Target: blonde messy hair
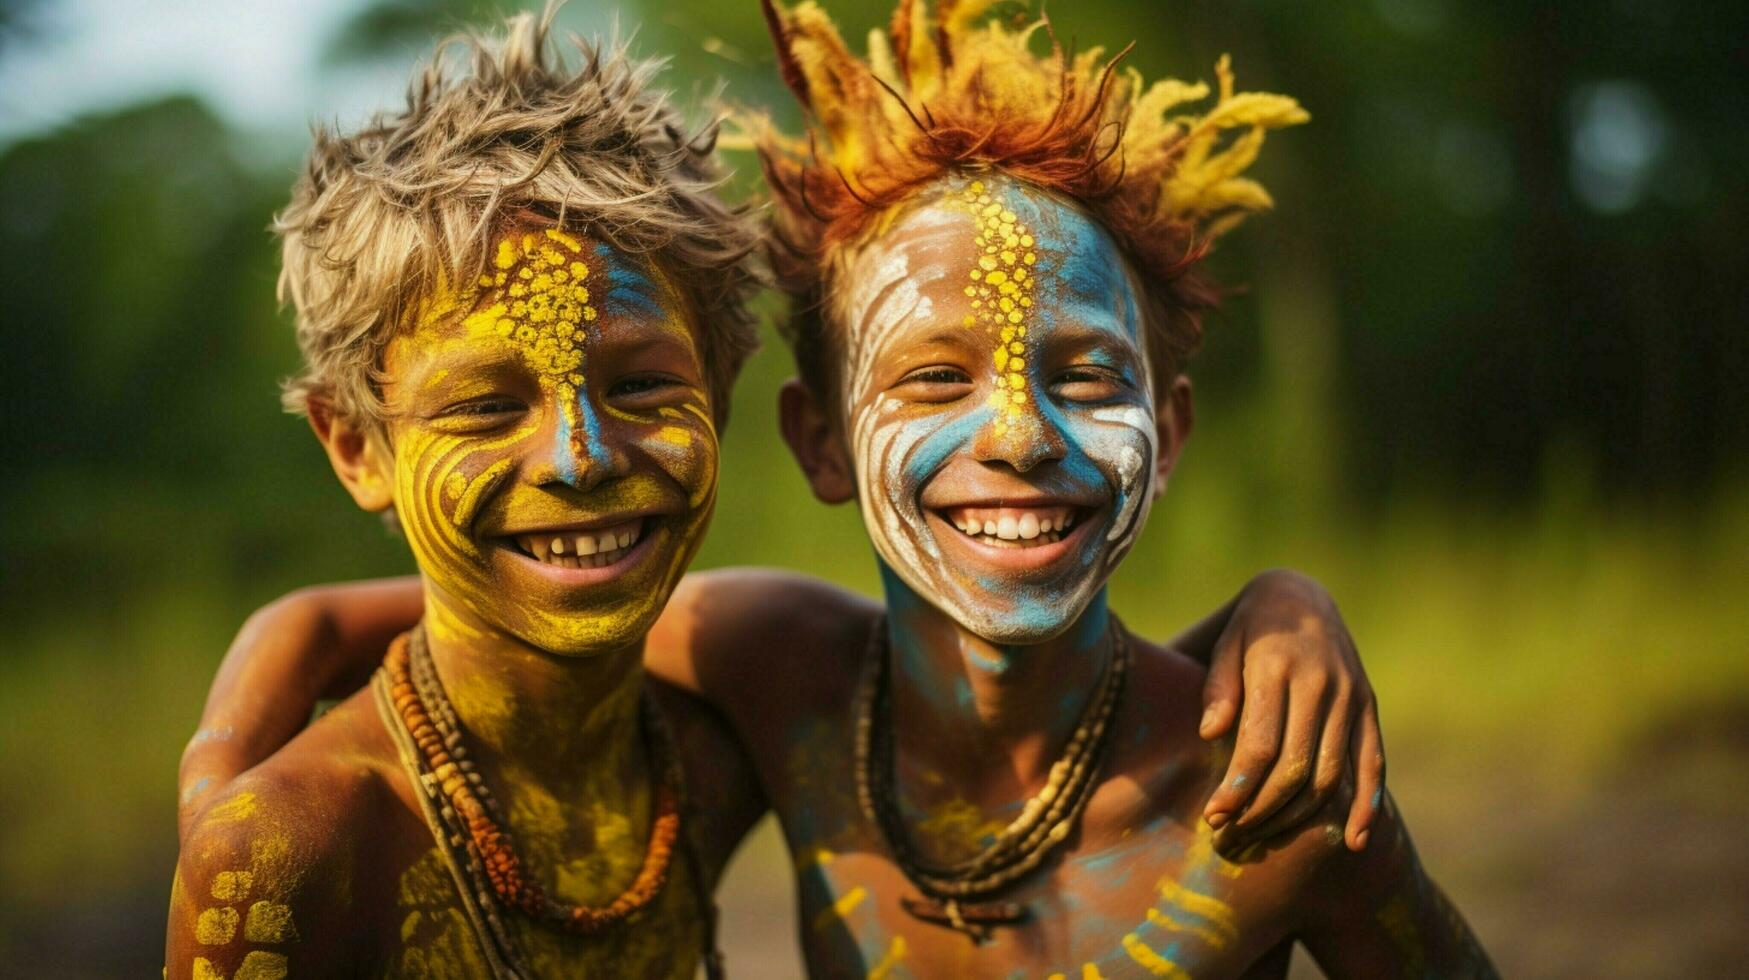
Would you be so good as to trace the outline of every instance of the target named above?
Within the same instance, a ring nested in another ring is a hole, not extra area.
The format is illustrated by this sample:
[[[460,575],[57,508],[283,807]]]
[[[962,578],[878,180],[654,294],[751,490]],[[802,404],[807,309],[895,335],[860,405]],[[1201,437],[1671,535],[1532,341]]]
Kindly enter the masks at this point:
[[[817,384],[829,377],[836,354],[823,303],[849,252],[869,238],[878,220],[928,185],[955,173],[1003,173],[1082,205],[1115,239],[1140,276],[1156,379],[1169,383],[1200,343],[1202,314],[1218,300],[1219,290],[1199,265],[1213,240],[1248,214],[1272,206],[1264,187],[1241,175],[1255,159],[1269,129],[1298,124],[1310,118],[1294,99],[1284,95],[1236,92],[1226,57],[1217,66],[1217,101],[1202,115],[1185,108],[1211,95],[1207,84],[1166,79],[1147,86],[1135,70],[1117,71],[1124,53],[1107,60],[1101,48],[1066,54],[1043,18],[1029,23],[977,23],[999,0],[938,0],[932,18],[924,0],[899,0],[888,29],[870,31],[866,59],[851,54],[829,17],[812,1],[788,10],[761,0],[784,79],[810,118],[804,135],[792,138],[755,116],[751,134],[774,198],[772,261],[780,286],[799,302],[787,334],[803,377]],[[1050,36],[1046,54],[1031,51],[1035,33]]]
[[[493,238],[514,226],[540,225],[586,231],[630,252],[649,253],[677,284],[695,319],[719,425],[725,420],[732,381],[757,340],[746,303],[756,282],[749,260],[759,241],[759,228],[746,209],[726,206],[714,193],[722,179],[713,159],[714,123],[688,136],[666,94],[649,87],[662,62],[632,59],[622,43],[599,44],[573,36],[582,64],[571,71],[549,41],[555,3],[540,17],[524,14],[509,19],[502,36],[460,35],[445,40],[415,78],[403,111],[380,115],[351,135],[318,127],[308,165],[272,228],[284,241],[279,297],[293,306],[305,370],[283,386],[287,409],[305,413],[316,400],[380,430],[384,414],[379,375],[381,353],[395,334],[410,327],[420,303],[453,283],[472,282],[484,266]]]

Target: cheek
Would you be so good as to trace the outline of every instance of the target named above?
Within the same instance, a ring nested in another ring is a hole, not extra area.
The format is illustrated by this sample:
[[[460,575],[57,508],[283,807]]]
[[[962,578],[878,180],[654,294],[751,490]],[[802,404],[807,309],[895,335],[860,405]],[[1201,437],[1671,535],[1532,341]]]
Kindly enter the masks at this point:
[[[645,426],[637,444],[687,493],[689,507],[695,511],[701,510],[714,497],[720,454],[720,449],[713,421],[705,408],[689,404],[677,408],[659,409],[659,423]]]
[[[1148,412],[1136,405],[1097,410],[1068,428],[1080,450],[1121,495],[1132,497],[1146,492],[1152,479],[1156,451],[1154,432]]]
[[[483,442],[477,438],[438,433],[414,433],[404,437],[396,457],[397,488],[396,495],[397,512],[411,540],[428,548],[434,541],[444,541],[460,547],[466,544],[482,503],[489,498],[492,490],[511,472],[515,463],[515,446],[527,436],[531,428],[523,427],[498,439]]]

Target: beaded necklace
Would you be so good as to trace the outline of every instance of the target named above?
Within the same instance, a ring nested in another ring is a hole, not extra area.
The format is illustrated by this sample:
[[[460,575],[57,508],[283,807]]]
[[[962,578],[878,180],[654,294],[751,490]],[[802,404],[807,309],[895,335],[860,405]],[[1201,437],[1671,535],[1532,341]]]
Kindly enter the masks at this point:
[[[607,906],[596,907],[558,902],[523,874],[523,862],[505,829],[497,803],[467,753],[464,736],[430,658],[422,626],[394,641],[373,684],[386,719],[422,795],[421,803],[459,883],[470,916],[483,931],[497,973],[507,977],[529,977],[513,938],[497,910],[511,908],[542,924],[576,934],[591,935],[617,924],[653,903],[666,880],[681,826],[681,774],[678,760],[659,710],[645,690],[640,716],[644,737],[661,780],[653,789],[653,821],[645,857],[633,882]],[[713,976],[719,967],[711,942],[705,959]],[[698,888],[709,887],[701,877]]]
[[[918,919],[950,926],[979,942],[988,938],[991,926],[1023,921],[1028,913],[1016,902],[985,901],[1040,867],[1048,855],[1072,833],[1092,794],[1132,656],[1122,626],[1111,617],[1111,654],[1098,686],[1084,708],[1061,757],[1051,766],[1046,785],[1023,805],[1022,811],[988,846],[969,859],[948,865],[933,865],[922,858],[909,839],[897,801],[894,742],[890,700],[890,671],[884,616],[874,625],[856,697],[856,770],[858,797],[864,817],[876,826],[903,873],[926,897],[900,899],[905,910]]]

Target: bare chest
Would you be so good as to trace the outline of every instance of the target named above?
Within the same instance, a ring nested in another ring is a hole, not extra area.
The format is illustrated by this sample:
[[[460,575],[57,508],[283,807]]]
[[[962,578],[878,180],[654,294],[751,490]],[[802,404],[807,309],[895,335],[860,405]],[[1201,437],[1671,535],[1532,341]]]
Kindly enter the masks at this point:
[[[896,864],[882,835],[859,811],[853,774],[854,757],[841,733],[822,732],[796,746],[773,800],[795,857],[803,949],[812,975],[890,977],[1231,977],[1284,975],[1291,924],[1288,884],[1259,864],[1230,860],[1218,853],[1206,823],[1173,813],[1117,808],[1134,816],[1127,827],[1101,821],[1095,839],[1070,838],[1060,855],[998,896],[1024,910],[1020,921],[994,926],[983,943],[906,911],[905,902],[923,897]],[[910,828],[915,835],[972,838],[1001,824],[961,804],[919,814]],[[1122,794],[1126,787],[1114,785],[1100,794]]]

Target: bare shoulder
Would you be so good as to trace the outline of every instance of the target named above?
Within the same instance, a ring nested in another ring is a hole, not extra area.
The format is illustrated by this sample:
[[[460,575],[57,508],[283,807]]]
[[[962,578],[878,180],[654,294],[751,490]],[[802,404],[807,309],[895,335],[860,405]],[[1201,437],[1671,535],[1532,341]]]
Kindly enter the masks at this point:
[[[386,834],[393,834],[400,800],[389,780],[382,749],[393,752],[366,690],[335,709],[267,760],[226,785],[190,826],[178,861],[167,940],[167,964],[172,975],[226,975],[251,969],[278,976],[294,960],[299,972],[317,972],[345,961],[347,949],[333,940],[356,932],[343,927],[357,898],[353,884]],[[310,936],[325,937],[321,943],[305,941]]]
[[[876,602],[814,578],[781,569],[742,567],[690,574],[681,582],[651,637],[651,670],[678,686],[698,691],[714,704],[733,713],[734,704],[761,684],[806,685],[813,681],[831,681],[841,668],[860,662],[870,626],[883,608]],[[656,662],[683,653],[687,662],[665,666]]]

